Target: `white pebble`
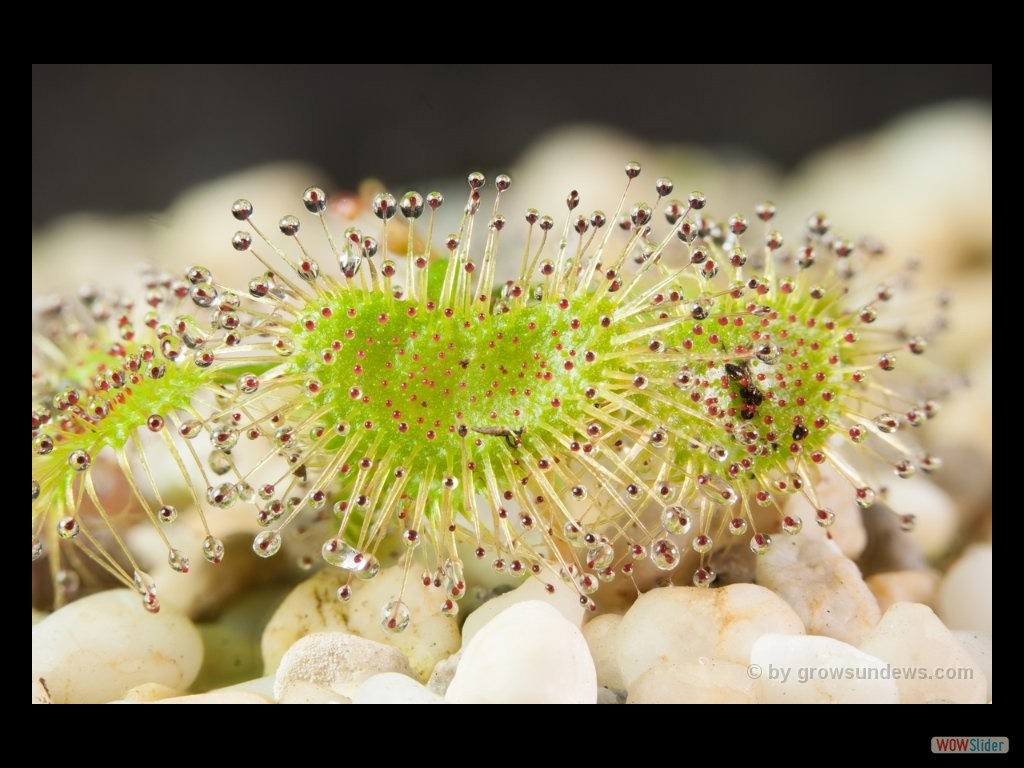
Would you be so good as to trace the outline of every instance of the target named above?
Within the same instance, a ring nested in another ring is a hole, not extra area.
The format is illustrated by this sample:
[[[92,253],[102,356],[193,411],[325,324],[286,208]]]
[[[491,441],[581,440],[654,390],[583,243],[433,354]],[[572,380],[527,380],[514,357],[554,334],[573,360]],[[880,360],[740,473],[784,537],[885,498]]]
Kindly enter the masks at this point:
[[[748,675],[747,667],[727,661],[703,659],[699,662],[680,664],[660,664],[648,670],[633,682],[629,690],[627,704],[756,704],[754,680]]]
[[[32,680],[43,679],[54,703],[100,703],[122,698],[129,689],[144,683],[158,683],[183,692],[196,677],[204,656],[200,634],[187,618],[170,607],[165,607],[156,615],[145,611],[137,594],[128,590],[113,590],[89,596],[63,607],[32,628]]]
[[[760,703],[783,703],[816,704],[832,703],[855,704],[861,703],[896,704],[899,698],[897,684],[885,661],[831,637],[813,636],[792,637],[787,635],[768,634],[758,638],[751,651],[748,674],[757,681]]]
[[[111,702],[113,704],[272,704],[272,701],[255,693],[223,689],[200,694],[162,698],[155,700],[132,698]]]
[[[345,617],[348,609],[337,597],[337,589],[346,582],[347,576],[338,569],[332,568],[322,570],[312,577],[298,584],[279,606],[263,630],[261,641],[261,649],[265,675],[273,674],[287,649],[300,638],[314,632],[327,631],[345,631],[347,627]]]
[[[897,681],[901,703],[924,703],[935,700],[946,700],[958,703],[985,703],[987,686],[985,673],[928,606],[912,603],[897,603],[888,609],[875,629],[860,646],[861,650],[881,658],[901,673]]]
[[[992,554],[991,544],[974,544],[968,548],[950,568],[939,586],[936,609],[945,624],[952,629],[992,632],[993,593]]]
[[[555,573],[546,567],[538,576],[525,579],[519,586],[486,602],[468,616],[462,628],[462,642],[463,648],[481,628],[500,613],[512,605],[523,601],[539,601],[549,604],[557,610],[576,627],[582,626],[585,610],[580,603],[578,593]],[[546,590],[549,584],[554,587],[553,593]]]
[[[430,690],[417,681],[407,676],[395,673],[382,673],[369,678],[360,685],[352,698],[352,704],[445,704],[444,698]]]
[[[594,662],[597,673],[598,684],[603,687],[621,690],[625,689],[618,657],[618,629],[623,617],[616,614],[603,614],[592,619],[583,626],[582,631]]]
[[[349,696],[361,682],[372,675],[384,672],[397,672],[411,675],[412,671],[404,654],[394,647],[343,632],[319,632],[303,637],[290,647],[281,660],[275,677],[274,698],[280,700],[287,687],[299,681],[333,691],[344,696]]]
[[[441,614],[441,608],[446,596],[442,590],[433,586],[424,586],[421,580],[413,576],[408,576],[402,566],[395,566],[383,570],[370,581],[358,583],[349,602],[347,622],[350,631],[363,637],[394,646],[405,653],[417,678],[426,681],[437,662],[457,651],[461,643],[457,621],[454,617]],[[382,622],[385,605],[400,597],[410,613],[410,622],[403,632],[392,632],[385,629]]]
[[[939,581],[939,576],[936,572],[928,570],[908,570],[873,574],[864,581],[878,602],[880,611],[884,613],[890,606],[898,602],[913,602],[927,604],[932,604]]]
[[[757,559],[756,580],[783,598],[799,615],[808,633],[829,636],[856,646],[876,624],[881,616],[876,599],[866,585],[857,566],[839,550],[838,545],[826,538],[824,530],[808,523],[798,535],[776,535],[768,551]]]
[[[482,627],[462,651],[462,658],[446,694],[446,701],[453,703],[597,703],[596,670],[581,630],[548,603],[537,601],[516,602]]]
[[[351,704],[350,698],[334,691],[332,689],[301,680],[295,680],[282,687],[275,698],[278,704],[298,704],[302,705],[315,704]],[[349,690],[354,690],[356,686],[352,685]]]
[[[757,637],[765,633],[802,634],[805,628],[799,617],[787,603],[765,587],[749,584],[734,584],[722,588],[670,587],[655,589],[641,595],[623,617],[618,629],[619,666],[627,689],[647,670],[661,663],[697,663],[703,656],[745,665],[748,661],[750,649]]]
[[[953,634],[985,674],[987,686],[986,699],[992,701],[992,633],[957,630]]]

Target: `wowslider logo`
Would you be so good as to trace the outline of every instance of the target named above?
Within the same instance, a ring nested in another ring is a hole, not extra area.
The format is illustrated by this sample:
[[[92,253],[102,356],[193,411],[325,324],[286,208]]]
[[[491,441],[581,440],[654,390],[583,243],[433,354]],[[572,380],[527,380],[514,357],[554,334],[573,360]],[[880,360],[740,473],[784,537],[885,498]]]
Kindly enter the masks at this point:
[[[1008,737],[932,737],[931,742],[931,753],[998,753],[1002,754],[1009,752]]]

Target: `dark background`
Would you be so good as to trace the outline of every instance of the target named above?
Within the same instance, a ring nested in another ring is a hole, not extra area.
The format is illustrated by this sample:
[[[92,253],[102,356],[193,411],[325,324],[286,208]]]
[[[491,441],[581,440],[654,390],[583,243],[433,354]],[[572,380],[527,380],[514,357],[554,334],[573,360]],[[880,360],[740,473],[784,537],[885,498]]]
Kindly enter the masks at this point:
[[[744,148],[786,167],[838,139],[878,127],[896,115],[927,104],[966,98],[992,101],[991,65],[822,65],[724,66],[702,65],[504,65],[161,66],[35,65],[32,72],[32,219],[34,227],[75,210],[126,212],[164,208],[179,192],[196,183],[267,161],[305,160],[325,169],[340,185],[353,186],[370,174],[389,181],[457,175],[474,168],[507,167],[530,142],[552,128],[569,123],[597,122],[647,139]]]

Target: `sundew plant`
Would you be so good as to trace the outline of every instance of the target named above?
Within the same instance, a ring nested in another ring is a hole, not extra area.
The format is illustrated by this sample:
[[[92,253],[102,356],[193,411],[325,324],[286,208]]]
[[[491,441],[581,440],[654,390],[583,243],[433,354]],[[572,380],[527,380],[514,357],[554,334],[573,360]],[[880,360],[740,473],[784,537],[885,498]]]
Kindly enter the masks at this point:
[[[184,282],[155,276],[139,302],[122,303],[89,318],[63,304],[39,334],[33,410],[33,558],[49,553],[55,578],[85,555],[140,591],[149,608],[158,605],[155,586],[124,548],[117,521],[91,479],[90,466],[106,452],[130,491],[127,501],[160,528],[177,518],[150,466],[153,449],[163,451],[193,495],[196,512],[249,504],[261,528],[252,550],[267,558],[314,539],[325,562],[356,579],[374,578],[385,554],[397,553],[409,577],[444,588],[439,611],[454,615],[466,591],[463,558],[479,558],[498,571],[546,580],[548,590],[571,589],[591,608],[602,583],[630,576],[641,559],[707,587],[716,581],[716,552],[737,544],[763,554],[777,535],[796,535],[807,522],[828,528],[836,518],[814,491],[820,467],[845,477],[858,505],[874,504],[880,466],[900,477],[939,468],[939,459],[920,450],[907,434],[937,413],[938,404],[906,390],[890,372],[928,347],[926,337],[942,325],[938,306],[921,329],[910,328],[887,306],[907,282],[903,273],[881,282],[861,276],[882,254],[877,244],[838,237],[822,213],[788,241],[773,226],[774,206],[764,203],[750,217],[711,218],[701,192],[676,199],[670,179],[657,178],[647,202],[638,202],[640,166],[628,163],[625,190],[614,212],[581,213],[581,194],[572,190],[558,219],[531,209],[516,223],[500,211],[509,176],[497,176],[490,199],[483,174],[473,172],[457,232],[442,237],[434,230],[442,194],[377,195],[371,202],[380,229],[331,232],[324,190],[309,187],[301,202],[330,248],[332,264],[315,260],[301,219],[287,214],[276,223],[282,237],[266,235],[249,200],[238,199],[231,211],[240,224],[231,244],[258,269],[248,286],[225,286],[201,265],[188,268]],[[383,626],[399,632],[410,623],[401,592],[380,609]],[[803,494],[815,512],[812,522],[785,513],[784,501]],[[223,544],[206,528],[208,560],[223,558]],[[263,447],[239,459],[240,442]],[[170,563],[189,567],[168,543]]]

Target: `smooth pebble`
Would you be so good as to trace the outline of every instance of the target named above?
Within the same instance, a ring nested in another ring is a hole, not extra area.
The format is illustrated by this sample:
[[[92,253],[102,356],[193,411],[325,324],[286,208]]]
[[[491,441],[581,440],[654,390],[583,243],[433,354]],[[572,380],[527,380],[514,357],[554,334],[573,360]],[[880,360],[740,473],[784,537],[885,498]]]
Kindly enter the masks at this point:
[[[944,699],[958,703],[985,703],[987,687],[986,675],[969,653],[931,609],[924,605],[913,603],[896,603],[888,609],[875,629],[860,646],[861,650],[882,659],[900,673],[897,683],[901,703],[924,703],[934,700]]]
[[[68,604],[32,628],[32,680],[43,679],[53,703],[101,703],[122,698],[129,689],[145,683],[159,683],[179,692],[187,689],[198,673],[203,657],[202,641],[197,630],[185,616],[170,607],[165,607],[157,614],[148,614],[136,592],[123,589],[98,593]]]
[[[658,588],[641,595],[623,617],[617,632],[619,665],[626,689],[648,669],[663,663],[696,663],[703,657],[748,664],[750,649],[759,635],[771,632],[798,635],[806,630],[796,612],[782,599],[766,588],[750,584],[734,584],[722,588],[672,587]]]
[[[597,699],[597,683],[595,667],[582,632],[549,603],[529,600],[511,605],[482,627],[462,650],[462,656],[445,698],[450,703],[502,703],[595,704]]]

